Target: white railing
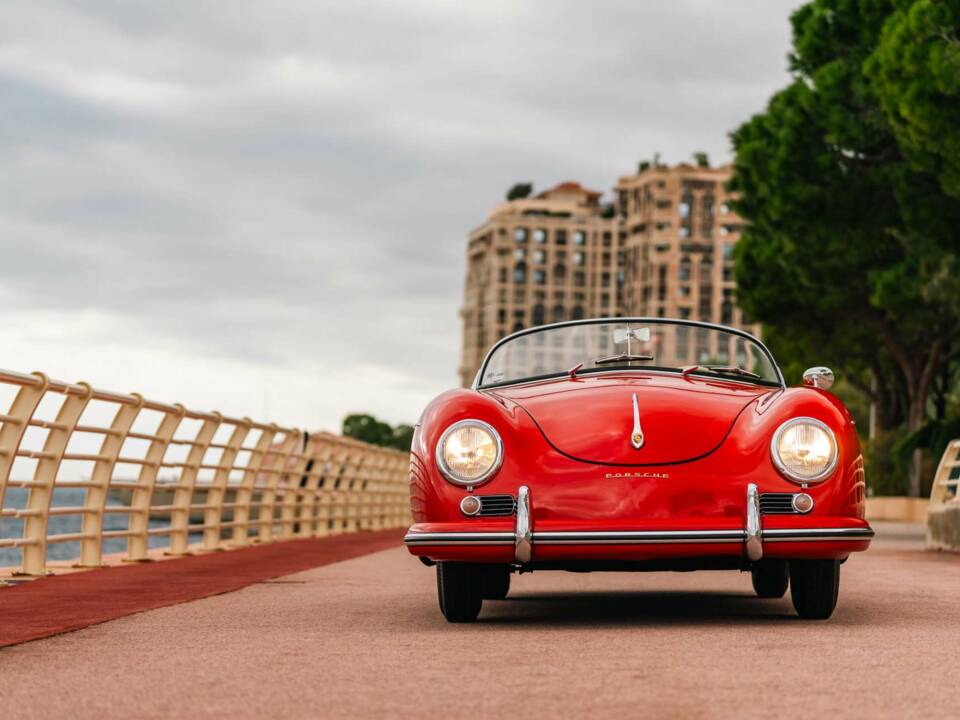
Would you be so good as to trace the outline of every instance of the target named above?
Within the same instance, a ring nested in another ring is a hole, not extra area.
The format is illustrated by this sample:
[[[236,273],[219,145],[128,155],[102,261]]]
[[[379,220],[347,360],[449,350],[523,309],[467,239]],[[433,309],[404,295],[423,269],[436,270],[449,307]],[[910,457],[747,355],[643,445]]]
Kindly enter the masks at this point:
[[[960,439],[955,439],[949,443],[941,459],[933,481],[927,517],[927,544],[929,548],[960,551]]]
[[[226,549],[279,540],[403,526],[409,519],[407,480],[408,454],[325,433],[305,433],[300,430],[152,401],[138,395],[98,390],[85,383],[64,383],[42,375],[0,371],[0,420],[0,548],[18,548],[21,553],[20,574],[41,575],[48,570],[48,547],[61,543],[79,543],[77,567],[101,566],[105,541],[126,540],[125,560],[140,562],[159,550],[172,555]],[[79,517],[79,531],[50,533],[53,518]],[[55,502],[55,494],[68,489],[83,496],[83,502],[64,505]],[[8,506],[9,488],[26,495],[21,507]],[[20,533],[5,531],[3,525],[23,524]]]

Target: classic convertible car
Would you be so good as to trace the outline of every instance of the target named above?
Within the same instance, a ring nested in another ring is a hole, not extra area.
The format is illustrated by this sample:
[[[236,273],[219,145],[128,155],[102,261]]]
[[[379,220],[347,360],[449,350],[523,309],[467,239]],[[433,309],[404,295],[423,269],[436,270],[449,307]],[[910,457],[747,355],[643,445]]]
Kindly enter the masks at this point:
[[[829,618],[837,602],[840,566],[851,552],[867,550],[874,533],[864,519],[864,472],[857,432],[848,410],[828,389],[834,377],[826,367],[806,371],[803,387],[788,388],[769,350],[752,335],[737,329],[683,320],[631,318],[566,322],[521,331],[499,341],[486,356],[472,388],[447,391],[428,405],[415,431],[411,456],[410,491],[414,522],[404,538],[409,551],[436,569],[440,610],[449,622],[475,621],[485,600],[506,597],[512,572],[547,571],[748,569],[759,597],[782,598],[789,585],[794,609],[803,618]]]

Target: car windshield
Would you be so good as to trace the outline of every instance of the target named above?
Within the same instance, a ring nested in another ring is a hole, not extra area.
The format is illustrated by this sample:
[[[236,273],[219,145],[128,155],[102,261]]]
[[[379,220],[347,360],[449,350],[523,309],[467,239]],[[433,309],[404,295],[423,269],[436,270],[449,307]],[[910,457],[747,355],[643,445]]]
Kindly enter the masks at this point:
[[[692,322],[645,319],[576,322],[531,329],[506,339],[493,348],[482,367],[478,382],[480,387],[506,384],[567,374],[575,369],[578,374],[629,369],[680,372],[766,384],[780,385],[782,380],[769,352],[749,335],[719,327]]]

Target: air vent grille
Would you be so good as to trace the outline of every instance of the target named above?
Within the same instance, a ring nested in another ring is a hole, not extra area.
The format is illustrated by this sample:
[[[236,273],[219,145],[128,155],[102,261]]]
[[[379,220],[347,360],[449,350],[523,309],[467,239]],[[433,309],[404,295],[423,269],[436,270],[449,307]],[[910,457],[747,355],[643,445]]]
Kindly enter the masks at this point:
[[[762,493],[759,498],[760,510],[761,514],[798,514],[792,505],[793,493]]]
[[[481,508],[477,515],[482,517],[501,516],[509,516],[514,514],[516,509],[516,501],[513,495],[488,495],[484,496],[477,496],[481,503]]]

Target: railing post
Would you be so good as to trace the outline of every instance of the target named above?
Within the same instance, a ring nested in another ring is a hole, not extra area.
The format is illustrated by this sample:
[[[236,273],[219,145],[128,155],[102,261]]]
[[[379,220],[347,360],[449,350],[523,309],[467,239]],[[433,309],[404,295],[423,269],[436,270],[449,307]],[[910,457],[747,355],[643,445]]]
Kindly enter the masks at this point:
[[[284,476],[286,489],[281,506],[280,532],[282,538],[288,539],[295,536],[295,530],[298,506],[304,494],[301,485],[309,458],[308,450],[310,443],[308,436],[302,435],[300,452],[290,454],[294,461],[291,468]]]
[[[236,425],[226,447],[222,452],[213,480],[207,494],[204,513],[203,546],[204,550],[217,550],[221,545],[220,537],[222,517],[222,507],[230,474],[240,449],[253,423],[249,418],[244,418],[243,424]],[[253,460],[252,455],[248,463]]]
[[[16,459],[18,451],[29,422],[48,388],[48,378],[41,373],[32,373],[37,379],[36,384],[21,386],[17,393],[5,419],[0,424],[0,508],[4,507],[5,492],[11,471]],[[4,522],[0,517],[0,526]]]
[[[145,461],[141,468],[137,485],[131,495],[130,505],[128,547],[126,561],[137,562],[148,559],[149,545],[149,515],[155,486],[160,468],[172,439],[186,413],[184,405],[175,404],[175,412],[166,412],[157,429],[145,455]]]
[[[96,461],[91,477],[91,484],[85,495],[85,512],[82,519],[82,527],[81,554],[77,567],[91,567],[100,566],[102,559],[102,535],[104,527],[104,510],[108,497],[109,486],[119,454],[126,440],[128,434],[143,406],[145,400],[138,394],[132,393],[138,402],[134,405],[122,404],[118,407],[108,433],[104,435],[99,454],[103,458]]]
[[[24,546],[20,573],[24,575],[44,575],[46,568],[46,541],[50,507],[60,465],[73,431],[92,394],[92,388],[86,383],[80,382],[84,391],[81,395],[67,393],[54,423],[47,425],[48,433],[41,453],[37,454],[38,460],[27,502],[28,513],[24,520]]]
[[[232,538],[233,545],[242,546],[249,545],[249,528],[250,512],[255,485],[278,432],[279,428],[274,424],[268,429],[262,429],[261,434],[254,448],[250,451],[251,456],[240,484],[236,489]]]
[[[173,505],[171,512],[170,539],[169,554],[174,555],[188,554],[191,506],[199,468],[221,423],[221,414],[213,413],[213,417],[204,419],[182,468],[178,485],[174,492]]]
[[[267,483],[261,492],[258,516],[258,542],[267,543],[273,540],[273,530],[277,490],[287,470],[288,460],[296,449],[301,436],[299,430],[285,430],[285,438],[277,452],[271,454],[276,464],[263,470],[268,478]]]

